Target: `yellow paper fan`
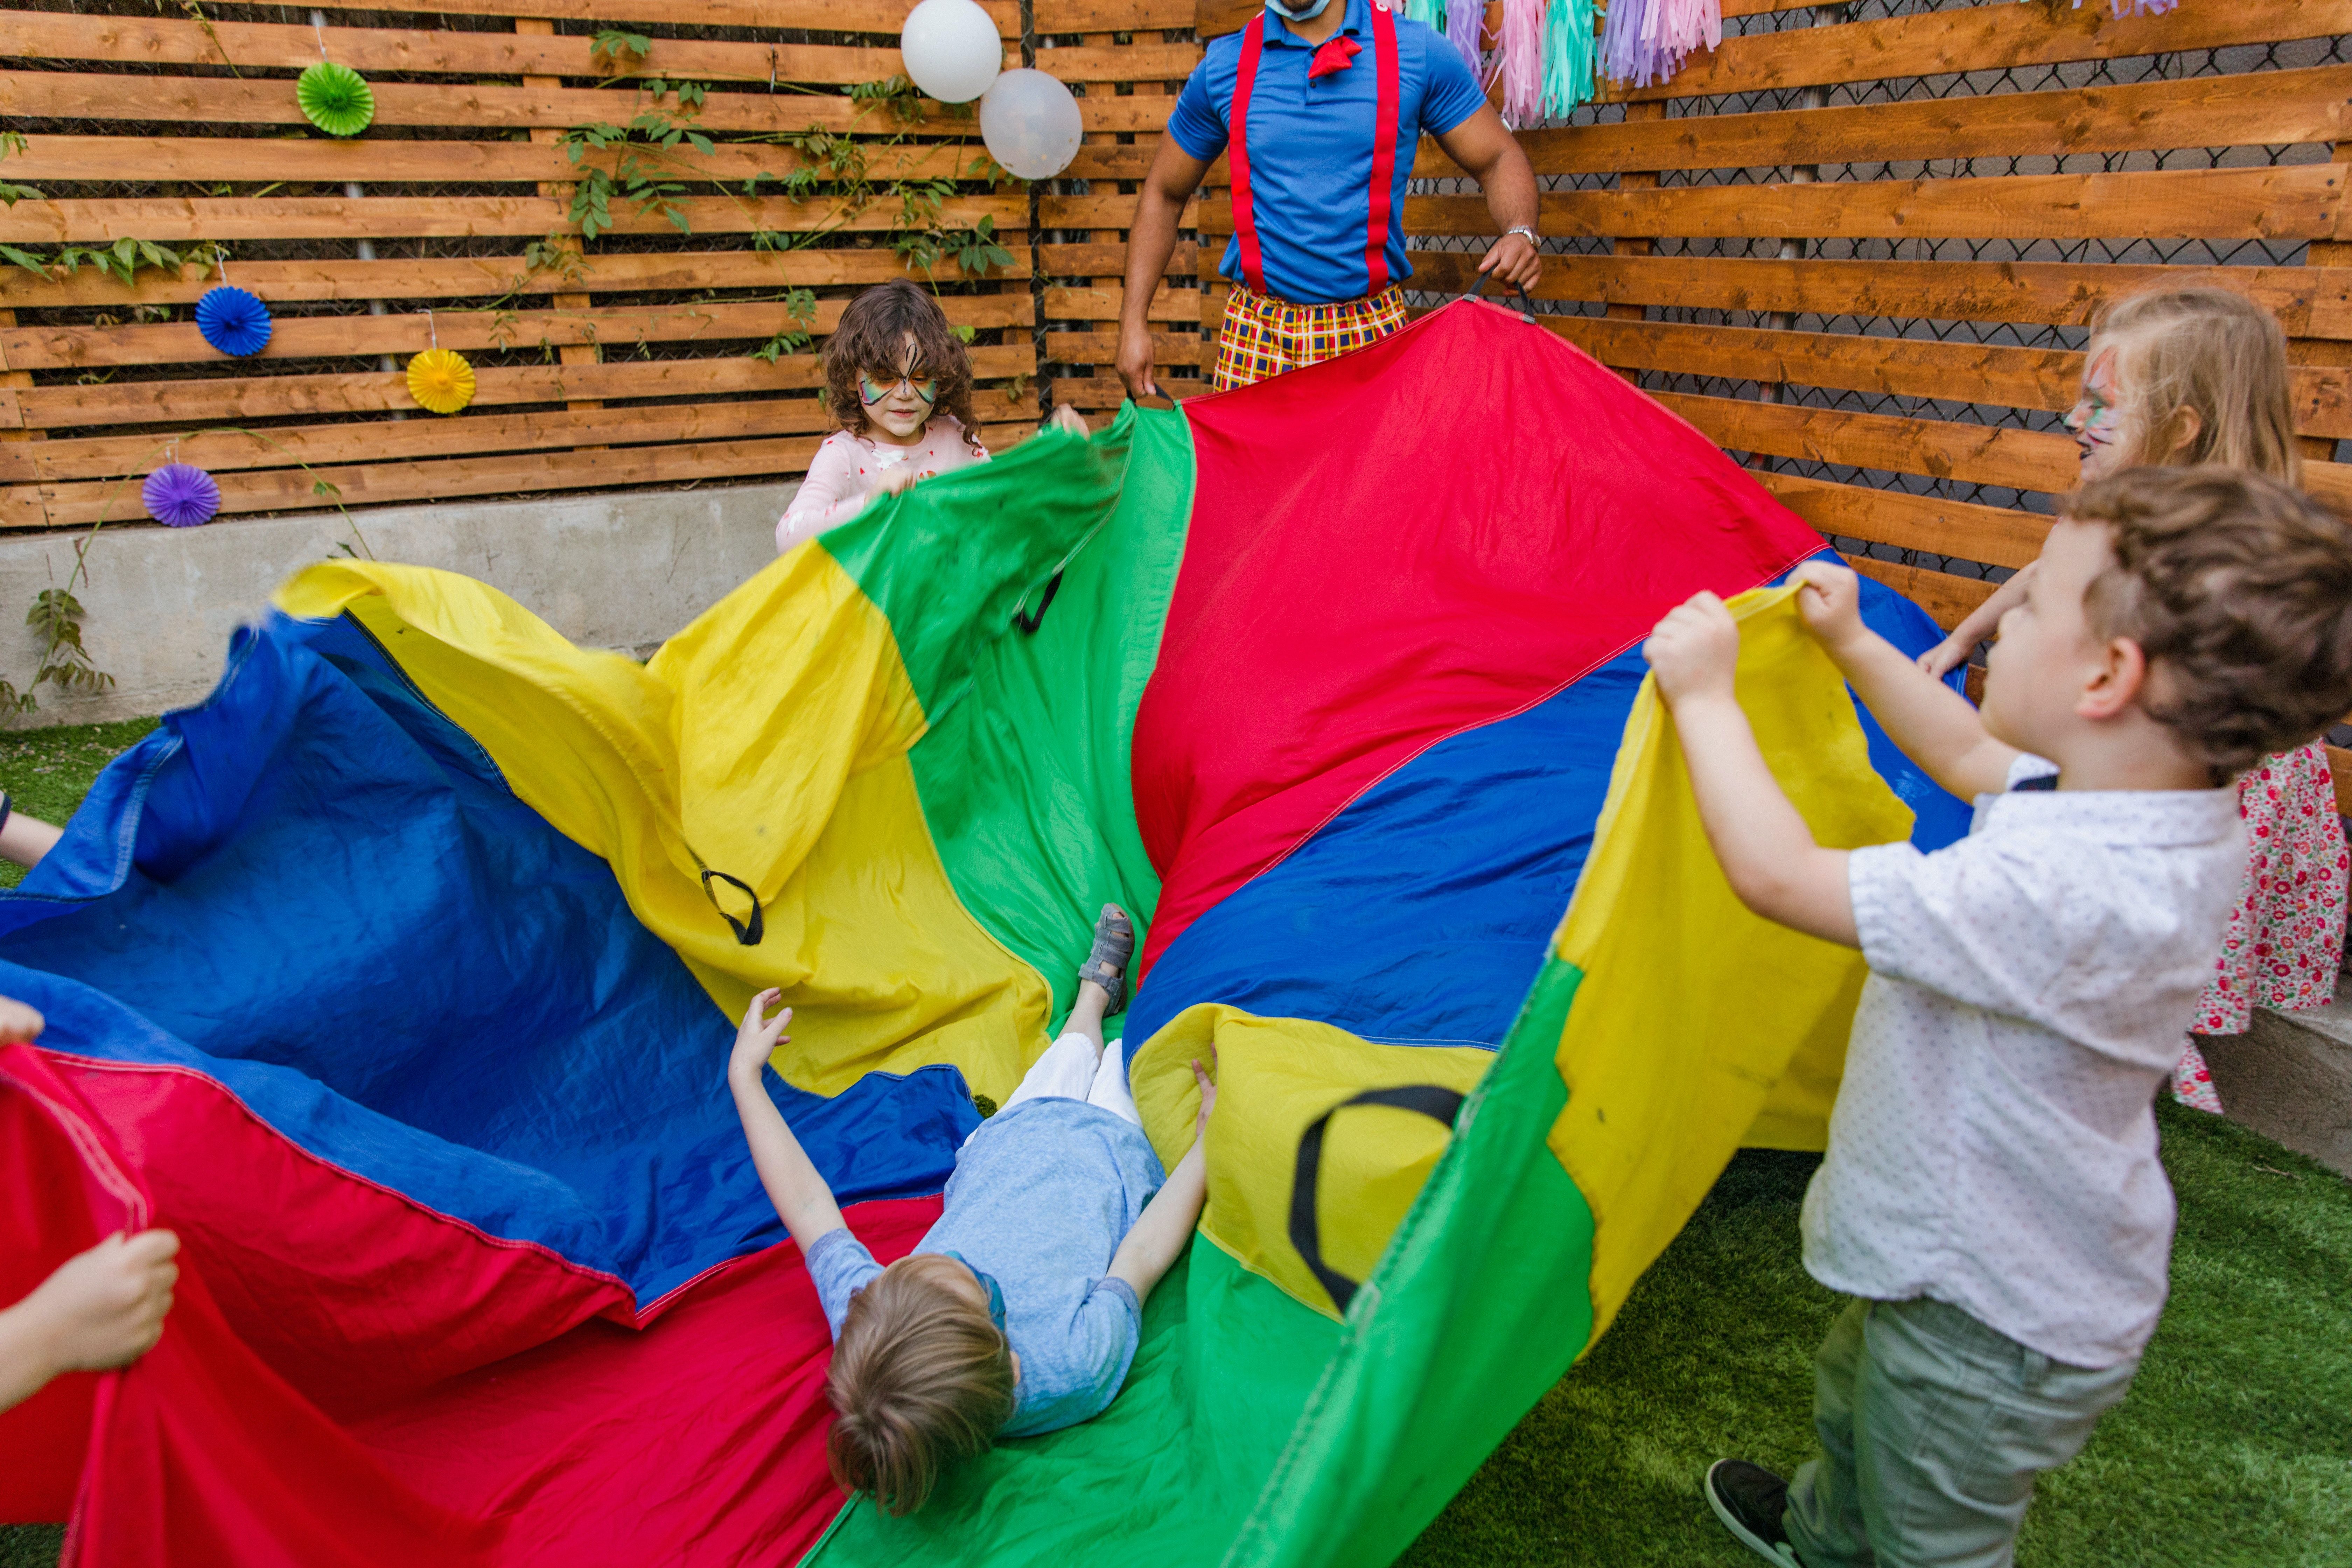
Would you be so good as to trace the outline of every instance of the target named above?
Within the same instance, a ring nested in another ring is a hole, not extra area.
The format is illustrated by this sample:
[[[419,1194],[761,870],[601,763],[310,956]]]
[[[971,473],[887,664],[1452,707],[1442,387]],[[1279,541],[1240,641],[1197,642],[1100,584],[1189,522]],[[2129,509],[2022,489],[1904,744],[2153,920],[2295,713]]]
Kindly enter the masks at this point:
[[[467,359],[455,352],[433,348],[415,353],[406,370],[406,382],[414,401],[427,410],[441,415],[455,415],[468,405],[476,395],[477,376]]]

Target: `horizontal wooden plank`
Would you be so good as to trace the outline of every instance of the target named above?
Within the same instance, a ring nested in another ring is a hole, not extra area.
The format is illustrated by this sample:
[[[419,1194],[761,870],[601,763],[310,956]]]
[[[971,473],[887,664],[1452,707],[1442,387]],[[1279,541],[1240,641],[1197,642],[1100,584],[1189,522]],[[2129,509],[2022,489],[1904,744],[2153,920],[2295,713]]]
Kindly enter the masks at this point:
[[[1600,237],[1945,238],[2187,237],[2302,239],[2329,237],[2339,228],[2346,166],[2333,163],[2274,168],[2162,171],[1921,180],[1754,184],[1545,194],[1538,226],[1546,236]],[[1411,233],[1477,235],[1493,226],[1482,197],[1409,197],[1403,221]],[[1202,230],[1230,231],[1229,202],[1200,218]],[[1073,204],[1101,198],[1060,198]]]
[[[1038,217],[1042,227],[1063,229],[1126,229],[1132,221],[1139,198],[1134,195],[1109,194],[1082,195],[1040,195]],[[1213,204],[1197,195],[1188,202],[1179,219],[1179,229],[1199,228]],[[1222,211],[1229,211],[1229,205],[1222,200],[1214,205]],[[1225,231],[1230,232],[1230,216],[1225,217]]]
[[[1121,317],[1125,289],[1118,288],[1081,288],[1050,285],[1044,290],[1044,311],[1049,321],[1059,320],[1117,321]],[[1173,289],[1163,284],[1154,295],[1147,312],[1147,320],[1197,324],[1199,318],[1199,294],[1196,289]]]
[[[1856,571],[1880,582],[1914,600],[1943,630],[1951,631],[1990,596],[1997,586],[1994,583],[1859,556],[1847,556],[1847,561]]]
[[[909,275],[889,248],[878,247],[766,251],[591,252],[581,255],[578,273],[548,269],[531,272],[521,256],[446,258],[395,258],[374,260],[235,261],[236,282],[275,304],[327,300],[478,299],[568,292],[674,291],[860,285]],[[132,304],[192,304],[220,279],[206,267],[189,265],[175,276],[161,268],[142,270],[129,287],[91,267],[45,283],[17,267],[0,268],[0,309],[84,308],[118,309]],[[1014,249],[1015,265],[986,273],[986,282],[1018,282],[1027,278],[1026,246]],[[942,263],[929,278],[942,286],[965,280],[953,263]]]
[[[1544,325],[1612,367],[1659,371],[2055,411],[2070,409],[2077,400],[2083,358],[2081,353],[1916,339],[1636,321],[1590,317],[1545,316]],[[2297,429],[2303,434],[2333,438],[2352,436],[2352,374],[2339,367],[2298,366],[2292,372]]]
[[[1521,130],[1516,136],[1538,174],[1815,165],[1928,159],[2055,155],[2120,151],[2331,142],[2352,136],[2352,68],[2337,66],[2057,90],[1709,116],[1692,115],[1596,125]],[[1461,178],[1462,172],[1425,138],[1412,172],[1421,178]]]
[[[626,157],[677,181],[739,185],[755,175],[780,178],[814,162],[792,149],[774,145],[719,143],[709,155],[687,147],[591,150],[576,163],[561,144],[499,140],[388,140],[285,137],[228,138],[38,135],[8,161],[11,177],[29,181],[364,183],[372,186],[419,184],[539,183],[578,179],[585,169],[614,171]],[[867,155],[867,175],[876,182],[906,178],[973,179],[985,174],[985,149],[950,142],[875,147]]]
[[[1126,248],[1123,244],[1092,243],[1088,244],[1040,244],[1032,247],[1038,273],[1048,279],[1123,277],[1126,266]],[[1198,247],[1193,241],[1180,241],[1172,250],[1165,277],[1189,277],[1194,269]]]
[[[547,346],[598,343],[617,351],[638,342],[761,339],[802,326],[780,301],[508,311],[460,310],[282,318],[257,361],[296,360],[415,353],[433,345],[462,351],[530,351]],[[71,369],[107,365],[164,364],[220,360],[193,322],[108,327],[0,327],[0,366],[13,370]],[[975,327],[1026,327],[1034,321],[1034,301],[1024,292],[945,296],[941,301],[951,322]],[[821,337],[833,331],[847,300],[820,300],[806,330]]]
[[[1055,402],[1087,409],[1116,409],[1127,397],[1123,383],[1114,375],[1055,375],[1048,380]],[[1205,394],[1209,383],[1193,375],[1163,375],[1155,371],[1155,384],[1166,394],[1181,400]]]
[[[487,82],[413,82],[373,81],[377,125],[481,129],[566,128],[600,122],[623,122],[654,105],[649,95],[624,82],[592,88],[530,87]],[[829,130],[893,135],[901,129],[891,108],[835,93],[764,91],[755,83],[739,91],[721,82],[691,118],[711,135]],[[141,120],[168,122],[308,125],[283,79],[142,75],[138,76]],[[103,72],[0,71],[0,116],[64,120],[123,118],[121,75]],[[1174,99],[1105,96],[1079,98],[1083,123],[1089,132],[1155,132],[1163,127]],[[912,136],[957,136],[977,144],[977,123],[971,108],[927,103],[923,114],[906,130]]]
[[[144,381],[25,388],[10,394],[29,428],[58,429],[166,423],[194,426],[414,409],[401,371]],[[475,408],[578,400],[679,398],[812,390],[824,383],[818,355],[782,355],[773,364],[738,354],[715,358],[478,367]],[[1034,344],[1024,342],[1007,345],[977,345],[970,353],[975,376],[983,381],[1035,374]]]
[[[899,32],[908,8],[904,0],[697,0],[691,19],[699,26],[890,34]],[[604,23],[677,24],[682,18],[677,6],[650,0],[528,0],[527,5],[509,0],[404,0],[393,10],[415,14],[505,17],[522,14],[541,19]],[[1006,37],[1017,36],[1020,29],[1019,5],[1009,0],[979,0]],[[316,6],[331,14],[357,11],[381,15],[388,8],[374,0],[315,0]]]
[[[1088,363],[1110,366],[1116,361],[1119,340],[1118,332],[1059,332],[1049,331],[1045,337],[1047,360],[1065,364]],[[1203,345],[1198,337],[1165,332],[1153,333],[1155,363],[1191,366],[1209,363],[1203,359]]]
[[[2072,489],[2080,467],[2075,443],[2062,434],[1661,392],[1651,395],[1727,449],[1924,475],[1962,482],[2053,492]]]
[[[586,36],[338,26],[331,31],[332,58],[364,73],[514,77],[535,75],[591,80],[643,75],[676,79],[843,85],[881,80],[901,71],[897,48],[794,44],[770,45],[657,38],[650,54],[626,69],[608,69],[592,56],[593,40]],[[320,37],[311,26],[18,11],[9,13],[7,54],[24,59],[104,61],[149,65],[205,65],[300,70],[320,58]],[[1017,37],[1008,44],[1009,63],[1019,64]]]
[[[223,475],[223,513],[326,510],[312,486],[320,479],[334,485],[349,508],[424,500],[643,485],[677,485],[729,478],[782,477],[803,473],[820,438],[801,437],[514,454],[405,463],[357,464],[314,470],[279,469]],[[102,521],[133,521],[139,505],[135,487],[124,480],[58,486],[21,486],[0,491],[0,527],[85,526]],[[982,427],[983,441],[999,452],[1034,432],[1034,423]]]
[[[1665,308],[1805,314],[2085,325],[2109,301],[2146,287],[2217,284],[2242,290],[2276,314],[2291,336],[2352,339],[2352,268],[2229,267],[2198,268],[2091,263],[1834,260],[1670,257],[1546,256],[1535,297]],[[1475,281],[1475,253],[1413,252],[1416,286],[1458,292]]]
[[[517,196],[181,198],[22,201],[0,212],[0,239],[15,244],[92,243],[135,237],[169,245],[207,240],[499,236],[535,237],[569,227],[565,200]],[[828,200],[688,196],[677,202],[694,235],[818,229],[876,232],[890,229],[897,216],[894,205],[879,201],[851,214]],[[1024,227],[1028,203],[1017,195],[950,197],[936,218],[944,226],[970,227],[985,216],[1002,231]],[[677,235],[681,231],[666,218],[615,202],[613,211],[614,233]]]
[[[1821,532],[2001,566],[2021,567],[2038,557],[2052,520],[2039,514],[1781,474],[1769,469],[1754,471],[1752,478]]]
[[[1185,31],[1193,26],[1194,0],[1036,0],[1032,8],[1035,29],[1041,36],[1106,32]]]
[[[1191,43],[1167,44],[1155,37],[1123,46],[1040,47],[1035,67],[1066,82],[1182,82],[1201,59],[1201,47]]]
[[[175,437],[161,432],[0,445],[0,484],[48,483],[147,473],[163,460],[167,440],[179,459],[217,474],[252,469],[401,460],[593,444],[617,445],[726,439],[830,430],[834,420],[818,397],[792,397],[677,404],[654,407],[560,409],[506,414],[467,413],[452,418],[428,415],[411,405],[409,418],[249,430],[201,430]],[[992,390],[976,394],[973,409],[982,421],[1001,423],[1035,416],[1034,397]]]
[[[2352,31],[2352,0],[2231,0],[2226,3],[2117,19],[2105,6],[1988,4],[1726,39],[1717,49],[1695,53],[1674,79],[1642,89],[1610,83],[1606,98],[1634,101],[1929,76],[2327,37]]]

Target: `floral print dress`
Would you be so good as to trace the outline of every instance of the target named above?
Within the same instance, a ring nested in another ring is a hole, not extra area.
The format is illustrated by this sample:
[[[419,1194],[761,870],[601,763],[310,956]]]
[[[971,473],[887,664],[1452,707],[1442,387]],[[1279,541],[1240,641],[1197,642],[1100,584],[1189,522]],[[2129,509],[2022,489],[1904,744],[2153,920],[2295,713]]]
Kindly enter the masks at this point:
[[[2332,998],[2346,938],[2347,876],[2352,870],[2324,742],[2268,758],[2240,779],[2241,809],[2248,835],[2249,862],[2241,902],[2231,916],[2214,977],[2200,1002],[2194,1034],[2231,1036],[2247,1030],[2254,1006],[2296,1011],[2324,1005]],[[2217,1111],[2221,1108],[2201,1053],[2192,1041],[2172,1078],[2175,1095],[2185,1104]]]

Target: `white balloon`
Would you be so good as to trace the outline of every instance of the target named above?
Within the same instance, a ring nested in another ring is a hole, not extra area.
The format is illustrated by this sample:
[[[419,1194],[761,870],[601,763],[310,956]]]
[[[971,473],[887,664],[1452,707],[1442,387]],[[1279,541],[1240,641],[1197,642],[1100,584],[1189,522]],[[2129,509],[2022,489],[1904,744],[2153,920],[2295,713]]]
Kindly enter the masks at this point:
[[[901,47],[905,72],[923,93],[943,103],[961,103],[981,96],[997,78],[1002,68],[1003,46],[994,20],[973,0],[919,0],[902,27]]]
[[[1082,141],[1083,126],[1079,106],[1068,88],[1046,72],[1028,68],[1003,72],[982,99],[979,115],[984,144],[997,163],[1020,178],[1034,180],[1053,177],[1067,166]]]

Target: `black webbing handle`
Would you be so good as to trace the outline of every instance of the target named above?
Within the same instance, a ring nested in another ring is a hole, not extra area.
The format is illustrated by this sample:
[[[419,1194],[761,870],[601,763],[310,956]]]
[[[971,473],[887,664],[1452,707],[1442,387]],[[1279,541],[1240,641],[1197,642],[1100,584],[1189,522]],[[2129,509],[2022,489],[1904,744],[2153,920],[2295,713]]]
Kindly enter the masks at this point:
[[[1040,629],[1044,616],[1054,600],[1063,577],[1063,573],[1057,570],[1045,584],[1040,602],[1033,614],[1016,609],[1014,624],[1024,635],[1033,636]]]
[[[1518,295],[1519,304],[1518,313],[1528,325],[1536,324],[1534,303],[1525,286],[1514,283],[1513,287]],[[1482,298],[1487,283],[1493,279],[1493,273],[1480,273],[1476,282],[1465,297],[1471,298]]]
[[[1327,1126],[1339,1110],[1362,1105],[1378,1105],[1418,1112],[1453,1128],[1465,1098],[1464,1094],[1437,1085],[1412,1085],[1367,1090],[1339,1103],[1307,1126],[1299,1142],[1288,1228],[1289,1239],[1343,1316],[1360,1284],[1327,1266],[1320,1250],[1317,1203],[1321,1155]]]
[[[700,873],[701,883],[707,898],[732,931],[740,945],[759,946],[763,935],[763,912],[758,897],[750,886],[739,879],[725,873],[704,866]],[[739,921],[724,910],[712,885],[714,879],[724,882],[743,893],[751,902],[751,911],[748,923]]]

